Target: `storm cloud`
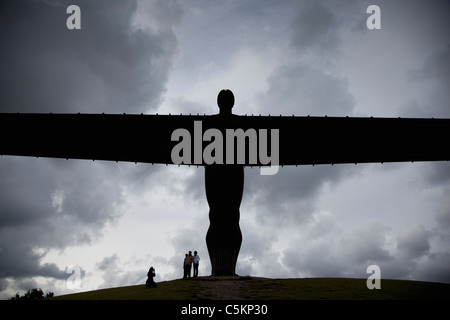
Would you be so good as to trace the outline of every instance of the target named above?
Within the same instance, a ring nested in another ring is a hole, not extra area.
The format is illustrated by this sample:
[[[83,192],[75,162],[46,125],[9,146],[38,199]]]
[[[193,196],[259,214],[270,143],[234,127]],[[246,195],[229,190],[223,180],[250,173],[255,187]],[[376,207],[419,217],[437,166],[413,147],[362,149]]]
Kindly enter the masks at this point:
[[[81,30],[68,30],[66,26],[67,8],[73,2],[67,1],[2,1],[0,5],[0,34],[2,49],[0,54],[1,76],[0,112],[72,112],[138,113],[156,110],[160,105],[177,47],[177,42],[173,29],[179,22],[182,12],[176,4],[163,1],[146,4],[135,1],[75,1],[81,10]],[[67,279],[64,268],[52,263],[42,263],[49,250],[55,249],[63,251],[67,246],[91,245],[103,237],[103,228],[116,222],[124,213],[124,190],[133,189],[136,183],[143,185],[141,170],[145,170],[147,178],[159,168],[132,167],[128,170],[111,163],[22,158],[0,157],[0,164],[0,220],[1,240],[0,277],[4,283],[8,283],[7,279],[30,279],[36,276],[59,279]],[[159,8],[157,29],[144,22],[155,17],[154,8]]]
[[[436,0],[431,4],[420,1],[233,1],[226,2],[194,1],[94,1],[20,0],[0,2],[0,67],[0,112],[173,113],[217,113],[216,98],[220,89],[229,88],[235,93],[235,114],[341,116],[449,117],[449,83],[448,2]],[[205,239],[209,221],[204,188],[204,169],[94,161],[10,157],[2,156],[0,162],[0,286],[2,298],[36,286],[48,285],[56,293],[67,292],[65,266],[76,263],[83,269],[82,290],[142,283],[151,264],[157,269],[157,281],[181,277],[184,252],[198,250],[201,258],[200,275],[208,275],[210,267]],[[241,212],[242,246],[237,267],[237,274],[273,277],[367,277],[366,269],[369,264],[379,264],[383,278],[449,282],[450,172],[449,162],[436,163],[298,166],[281,168],[275,176],[260,176],[258,168],[245,168],[245,186]],[[372,4],[380,5],[382,12],[382,30],[366,29],[366,8]],[[81,9],[81,30],[66,29],[67,7],[76,3]]]
[[[0,80],[3,90],[0,102],[2,112],[106,112],[110,113],[139,112],[154,110],[159,106],[176,49],[176,40],[172,29],[178,22],[181,12],[162,10],[168,4],[160,3],[161,19],[166,22],[157,29],[147,33],[140,21],[145,18],[152,19],[155,13],[149,8],[140,8],[139,17],[135,15],[139,4],[135,1],[117,1],[76,1],[81,10],[81,30],[67,30],[66,19],[70,16],[65,12],[71,1],[3,1],[1,13],[2,27],[0,31],[2,42],[2,50],[0,54],[3,75]]]

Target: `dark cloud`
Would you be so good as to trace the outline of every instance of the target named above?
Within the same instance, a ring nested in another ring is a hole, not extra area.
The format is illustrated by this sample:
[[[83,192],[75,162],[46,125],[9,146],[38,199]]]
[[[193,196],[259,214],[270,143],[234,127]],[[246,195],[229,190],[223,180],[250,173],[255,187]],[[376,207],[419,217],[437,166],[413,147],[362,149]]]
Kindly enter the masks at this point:
[[[438,228],[433,230],[428,230],[421,225],[415,225],[401,231],[397,236],[397,253],[394,260],[385,266],[385,272],[389,277],[396,278],[403,278],[415,280],[442,282],[450,283],[450,272],[448,266],[450,256],[447,249],[448,239],[448,230]],[[443,246],[439,245],[442,240]]]
[[[424,101],[412,100],[399,108],[400,114],[412,117],[425,117],[446,118],[450,118],[450,96],[448,88],[450,85],[450,44],[447,44],[446,50],[436,52],[430,55],[424,60],[423,65],[416,69],[410,70],[407,76],[408,80],[424,87],[426,92]],[[423,189],[439,187],[442,193],[446,194],[450,188],[450,164],[447,160],[439,162],[427,163],[423,172]],[[433,213],[440,227],[444,229],[450,227],[450,202],[444,197],[440,197],[438,206],[437,211]]]
[[[430,233],[425,230],[423,226],[411,228],[400,233],[397,240],[397,247],[400,254],[408,258],[416,259],[421,257],[429,253],[430,247],[429,236],[430,238]]]
[[[425,165],[423,179],[424,186],[436,187],[440,187],[444,190],[450,188],[450,162],[446,161],[439,161],[441,162],[428,163]]]
[[[283,110],[284,115],[306,115],[325,116],[323,115],[344,116],[351,115],[355,104],[354,99],[350,92],[348,83],[345,78],[340,78],[334,75],[328,75],[323,70],[300,63],[293,63],[281,67],[273,73],[269,79],[270,89],[261,98],[261,110],[268,114],[279,114],[279,110]]]
[[[290,24],[291,31],[290,42],[292,48],[303,55],[312,55],[319,57],[327,61],[339,58],[341,45],[345,37],[350,37],[356,33],[361,34],[365,29],[365,25],[367,17],[366,10],[369,5],[375,3],[368,1],[353,1],[349,0],[331,1],[299,1],[295,2],[291,9],[295,8],[296,13]]]
[[[246,175],[244,201],[248,201],[255,209],[257,214],[257,219],[262,223],[273,223],[279,226],[305,223],[310,217],[315,208],[317,197],[326,185],[331,186],[335,185],[342,179],[350,176],[355,169],[354,166],[337,166],[326,165],[322,166],[314,166],[286,167],[280,168],[277,174],[272,176],[261,176],[258,169],[246,169]]]
[[[63,267],[52,263],[41,263],[50,249],[63,251],[69,246],[91,245],[101,238],[105,227],[117,222],[122,215],[127,213],[126,201],[123,193],[125,189],[137,195],[161,185],[161,180],[155,178],[156,171],[153,166],[127,165],[110,162],[100,162],[67,160],[2,157],[0,162],[2,183],[0,190],[0,202],[2,206],[0,213],[1,220],[0,229],[0,278],[24,279],[39,276],[63,280],[68,278]],[[123,275],[123,282],[134,277]]]
[[[448,88],[450,85],[450,44],[448,44],[445,50],[433,53],[432,55],[428,56],[421,67],[417,69],[410,70],[407,76],[408,80],[420,85],[427,89],[428,93],[423,101],[415,99],[411,100],[400,108],[400,114],[412,117],[421,117],[450,118],[450,106],[448,102],[450,101],[450,94]]]
[[[318,66],[311,65],[306,62],[293,59],[276,68],[268,80],[269,89],[258,97],[258,111],[264,114],[298,115],[302,116],[309,115],[322,116],[326,115],[343,116],[351,115],[355,106],[355,102],[346,79],[329,73]],[[314,208],[316,197],[325,184],[335,185],[340,179],[349,177],[355,169],[350,166],[308,166],[280,168],[279,172],[273,176],[259,176],[259,170],[246,170],[246,183],[245,188],[246,196],[257,209],[259,219],[263,222],[271,221],[271,223],[280,224],[301,223],[307,221]],[[333,32],[335,23],[334,13],[317,2],[303,2],[299,10],[299,15],[292,25],[292,35],[295,40],[292,45],[299,57],[304,57],[308,54],[298,48],[301,46],[312,47],[312,44],[323,45],[319,37],[309,36],[309,29],[314,30],[316,23],[317,27],[316,32],[328,39],[327,33],[320,28],[330,29],[330,34],[337,37]],[[314,17],[316,13],[320,16],[316,22]],[[322,20],[326,24],[319,28]],[[337,48],[337,41],[332,45]],[[317,130],[326,130],[326,128],[318,128]]]
[[[1,112],[107,112],[111,113],[138,112],[154,109],[159,105],[165,86],[176,48],[176,40],[172,29],[175,17],[168,18],[165,26],[153,33],[145,32],[134,25],[134,17],[137,7],[136,1],[76,1],[81,10],[81,30],[67,30],[66,19],[70,16],[66,12],[66,8],[73,3],[69,1],[2,1],[0,20],[5,21],[0,31],[2,46],[0,61],[3,75],[0,79],[3,92],[0,98]]]
[[[427,258],[423,264],[419,265],[421,267],[414,270],[414,279],[422,279],[426,281],[442,282],[446,283],[450,283],[450,272],[448,267],[450,264],[450,253],[439,252],[437,253],[431,253]]]
[[[177,49],[174,27],[180,23],[183,12],[176,1],[78,1],[82,14],[82,31],[68,31],[65,26],[69,1],[0,1],[0,35],[2,42],[0,112],[150,112],[159,106]],[[201,272],[208,274],[210,267],[204,238],[208,223],[203,168],[192,170],[179,168],[179,176],[161,173],[159,167],[86,161],[33,159],[0,157],[0,290],[4,290],[14,282],[24,290],[38,284],[32,277],[41,276],[51,279],[67,279],[67,274],[54,263],[42,263],[50,249],[64,250],[67,246],[92,244],[101,237],[105,227],[127,212],[124,193],[138,197],[154,187],[178,195],[186,205],[197,205],[204,215],[188,222],[168,241],[174,248],[173,257],[156,259],[161,265],[173,267],[172,279],[181,276],[181,263],[186,250],[199,250],[202,259]],[[379,221],[341,230],[331,214],[320,217],[320,195],[352,177],[362,167],[353,165],[282,167],[275,176],[261,176],[258,169],[246,169],[244,197],[241,209],[241,226],[244,238],[237,270],[239,274],[260,274],[272,276],[366,276],[367,264],[380,264],[383,277],[449,281],[447,246],[435,247],[437,240],[446,243],[450,218],[449,202],[440,200],[438,211],[429,214],[439,223],[435,233],[419,225],[398,235]],[[191,23],[183,50],[193,81],[203,76],[195,66],[223,65],[244,46],[256,51],[286,44],[285,54],[267,81],[267,91],[251,98],[261,114],[352,116],[356,108],[351,86],[344,73],[336,73],[343,41],[354,32],[364,32],[367,7],[372,1],[340,1],[286,1],[279,7],[269,2],[252,2],[189,6]],[[409,73],[407,81],[426,84],[430,94],[405,106],[401,116],[448,116],[448,48],[430,55],[423,63]],[[102,288],[145,281],[146,269],[130,267],[132,261],[123,261],[118,253],[99,258],[96,270],[103,279]],[[435,186],[442,196],[448,193],[448,163],[429,165],[423,180],[424,190]],[[185,92],[171,102],[179,112],[195,113],[210,108],[198,103]],[[400,16],[410,4],[400,4],[395,10],[383,10],[383,21],[394,21],[388,17]],[[288,246],[277,252],[278,241],[287,233],[293,233]],[[396,25],[383,24],[383,28]],[[379,2],[386,9],[392,8]]]
[[[342,256],[349,265],[354,264],[370,265],[370,263],[375,262],[389,261],[393,258],[388,251],[384,248],[386,240],[387,228],[376,222],[368,223],[362,226],[349,235],[345,236],[341,239]]]
[[[182,11],[176,2],[166,1],[148,3],[133,1],[18,1],[0,1],[0,36],[2,43],[0,54],[0,84],[2,91],[0,98],[0,112],[77,112],[134,113],[154,110],[159,106],[177,48],[177,43],[173,28],[179,23]],[[3,290],[8,284],[8,279],[23,279],[38,276],[59,279],[67,279],[67,274],[54,263],[41,263],[49,249],[64,250],[67,246],[91,244],[101,237],[103,228],[123,214],[123,189],[139,190],[138,184],[152,187],[147,178],[157,171],[157,166],[153,167],[102,162],[40,159],[1,156],[0,161],[0,277]],[[81,30],[66,29],[67,7],[76,3],[81,9]],[[158,24],[149,25],[144,22],[155,14],[158,7]]]
[[[128,285],[144,284],[147,277],[146,276],[148,270],[143,269],[133,270],[129,270],[123,267],[121,259],[115,254],[111,256],[106,257],[96,264],[96,269],[102,273],[102,277],[104,282],[98,288],[105,288],[118,287]]]
[[[343,269],[339,266],[337,266],[335,257],[329,254],[323,254],[329,250],[329,246],[323,243],[316,243],[308,245],[306,249],[300,250],[298,248],[290,247],[283,252],[283,264],[288,267],[290,273],[296,277],[340,277],[344,276]],[[322,252],[322,254],[318,254],[318,252]]]
[[[407,273],[403,273],[401,277],[431,281],[450,282],[450,273],[447,267],[449,262],[448,245],[448,238],[450,223],[450,203],[445,195],[450,191],[450,163],[443,161],[424,164],[420,188],[430,194],[430,201],[435,204],[434,211],[425,213],[437,222],[437,226],[431,231],[420,225],[402,231],[397,238],[397,245],[398,253],[396,257],[398,264],[402,264]],[[441,15],[448,9],[448,2],[438,1],[432,6],[425,6],[422,2],[412,2],[408,16],[416,11],[416,17],[420,17],[422,23],[414,26],[413,32],[416,42],[431,45],[437,50],[426,55],[420,64],[405,75],[405,81],[419,87],[424,94],[420,97],[411,99],[400,107],[398,112],[400,116],[450,118],[450,97],[448,88],[450,84],[450,48],[447,35],[443,32],[449,28],[448,20]],[[394,272],[393,277],[398,276]]]
[[[30,278],[36,276],[49,277],[59,279],[65,279],[66,277],[64,270],[59,269],[54,263],[49,263],[41,264],[40,261],[46,255],[35,251],[39,249],[38,244],[33,243],[34,237],[26,237],[29,236],[33,236],[34,230],[30,227],[19,230],[15,229],[15,232],[7,231],[2,231],[2,240],[1,244],[2,248],[1,252],[0,273],[0,278]]]
[[[20,277],[37,275],[62,279],[66,276],[63,270],[59,270],[54,264],[45,264],[41,265],[40,261],[44,258],[48,249],[53,248],[64,249],[66,246],[91,243],[100,237],[102,228],[121,214],[116,208],[116,204],[120,202],[120,187],[112,182],[104,179],[109,169],[102,166],[84,162],[78,162],[71,164],[61,164],[64,160],[44,160],[21,158],[17,159],[8,157],[1,159],[1,171],[2,183],[0,195],[1,212],[0,273],[1,277]],[[38,249],[45,251],[37,253]]]
[[[301,277],[322,277],[326,276],[339,277],[365,277],[366,267],[372,264],[380,265],[393,260],[393,256],[385,247],[389,229],[376,221],[368,222],[352,228],[342,229],[337,217],[331,213],[316,211],[308,222],[297,228],[296,236],[282,253],[282,263],[295,275]]]
[[[397,234],[396,231],[375,220],[350,229],[339,229],[335,220],[326,217],[313,219],[302,227],[290,244],[282,253],[281,263],[289,269],[289,273],[301,277],[356,277],[367,278],[366,268],[373,264],[380,266],[382,279],[403,279],[445,282],[449,282],[450,273],[447,267],[449,257],[444,245],[444,249],[430,245],[439,234],[433,233],[418,224],[406,229]],[[323,230],[319,234],[314,230]]]
[[[435,212],[436,221],[443,230],[447,229],[447,231],[450,227],[450,200],[448,199],[442,199],[438,207],[436,214]],[[448,194],[450,188],[447,187],[444,191],[445,194]]]
[[[9,281],[5,279],[0,279],[0,292],[5,290],[5,288],[6,290],[9,284]]]
[[[446,88],[446,84],[450,83],[450,44],[448,44],[446,50],[441,52],[437,52],[428,57],[425,61],[423,66],[418,70],[411,70],[411,78],[422,79],[438,79],[440,83],[439,84],[440,89]]]
[[[323,6],[320,1],[302,1],[294,21],[292,29],[295,30],[292,37],[292,44],[296,47],[300,48],[304,50],[322,48],[320,49],[334,48],[338,43],[337,31],[338,27],[336,19],[332,12]]]
[[[353,230],[338,230],[334,224],[326,220],[314,223],[318,208],[317,199],[327,185],[334,186],[359,172],[361,166],[343,166],[281,168],[277,175],[268,177],[258,176],[258,170],[246,171],[246,192],[257,215],[257,221],[260,225],[285,226],[299,226],[293,233],[295,238],[281,256],[281,263],[297,276],[354,276],[367,277],[365,272],[368,264],[377,264],[381,266],[385,276],[415,279],[425,260],[430,264],[425,269],[439,269],[446,256],[442,251],[433,251],[431,243],[432,233],[421,226],[398,234],[395,248],[389,247],[392,238],[397,236],[390,228],[376,221]],[[355,102],[346,78],[337,74],[333,68],[333,59],[339,56],[342,36],[356,31],[355,24],[365,22],[365,9],[369,5],[346,2],[333,3],[316,1],[301,3],[301,10],[292,23],[291,48],[298,53],[297,59],[289,60],[276,69],[268,80],[269,88],[258,103],[260,110],[268,114],[323,115],[347,116],[353,114]],[[433,89],[416,111],[416,116],[446,116],[448,109],[448,80],[447,62],[448,51],[433,54],[425,61],[423,67],[410,73],[410,81],[431,81]],[[445,194],[449,169],[447,163],[429,164],[429,175],[425,179],[430,185],[439,185]],[[443,204],[434,215],[438,221],[448,221],[448,206]],[[446,281],[449,275],[442,272],[435,280]],[[321,63],[309,56],[311,52],[321,57]],[[325,231],[312,234],[312,229]],[[444,229],[434,236],[442,236]],[[431,101],[435,107],[427,105]]]

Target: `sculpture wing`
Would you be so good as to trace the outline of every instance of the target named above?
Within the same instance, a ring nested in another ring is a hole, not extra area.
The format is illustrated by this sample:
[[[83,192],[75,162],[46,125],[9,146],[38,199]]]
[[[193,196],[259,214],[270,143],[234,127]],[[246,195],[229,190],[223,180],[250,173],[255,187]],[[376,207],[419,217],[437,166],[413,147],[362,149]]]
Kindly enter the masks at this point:
[[[192,155],[194,151],[194,139],[201,139],[203,134],[195,135],[193,122],[201,121],[202,133],[217,126],[218,116],[86,114],[12,114],[2,113],[0,117],[0,155],[121,161],[172,164],[171,154],[173,147],[180,142],[171,140],[174,129],[185,128],[191,135]],[[447,141],[450,134],[450,119],[379,118],[331,117],[305,117],[235,116],[233,121],[235,128],[250,129],[255,130],[259,138],[260,130],[266,130],[270,141],[271,130],[278,129],[279,137],[279,165],[287,165],[417,161],[438,161],[450,159],[450,149]],[[204,141],[202,148],[211,142]],[[255,165],[260,165],[259,158]]]
[[[246,119],[248,126],[278,128],[280,133],[280,165],[287,165],[358,163],[417,161],[441,161],[450,159],[450,150],[447,146],[450,135],[450,119],[391,118],[321,117],[250,117]]]
[[[0,154],[8,155],[42,157],[76,159],[105,160],[153,163],[171,163],[171,149],[176,142],[171,143],[171,134],[173,130],[182,126],[186,122],[185,118],[178,116],[150,115],[89,114],[0,114],[0,133],[3,138],[0,143]]]

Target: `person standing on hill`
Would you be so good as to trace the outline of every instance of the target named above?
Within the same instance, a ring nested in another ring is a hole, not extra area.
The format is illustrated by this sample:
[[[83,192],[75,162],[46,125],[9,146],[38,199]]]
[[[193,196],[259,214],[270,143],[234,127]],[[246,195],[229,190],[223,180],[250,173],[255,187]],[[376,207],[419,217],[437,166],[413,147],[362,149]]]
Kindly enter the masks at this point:
[[[194,278],[198,277],[198,270],[200,258],[197,252],[198,251],[194,251],[193,263],[193,267],[194,271],[193,272],[193,276]]]
[[[188,254],[185,254],[185,257],[183,261],[183,279],[186,279],[187,277],[187,266]]]
[[[194,257],[192,255],[192,251],[189,251],[189,254],[186,259],[186,272],[187,278],[191,278],[191,272],[192,264],[194,261]]]

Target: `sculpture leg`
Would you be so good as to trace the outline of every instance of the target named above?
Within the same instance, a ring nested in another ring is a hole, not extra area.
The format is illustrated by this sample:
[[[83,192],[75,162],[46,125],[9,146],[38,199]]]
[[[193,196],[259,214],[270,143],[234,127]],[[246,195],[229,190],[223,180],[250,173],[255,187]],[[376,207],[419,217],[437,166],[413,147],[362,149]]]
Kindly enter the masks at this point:
[[[242,166],[236,166],[219,165],[205,167],[205,182],[207,199],[210,207],[209,217],[210,221],[210,226],[207,233],[206,240],[212,268],[212,275],[234,275],[241,244],[242,240],[242,234],[239,225],[240,212],[239,209],[242,197],[244,176]]]
[[[210,225],[207,233],[206,240],[211,262],[212,270],[211,275],[235,275],[235,270],[242,240],[242,234],[239,225],[231,227],[218,226]]]

